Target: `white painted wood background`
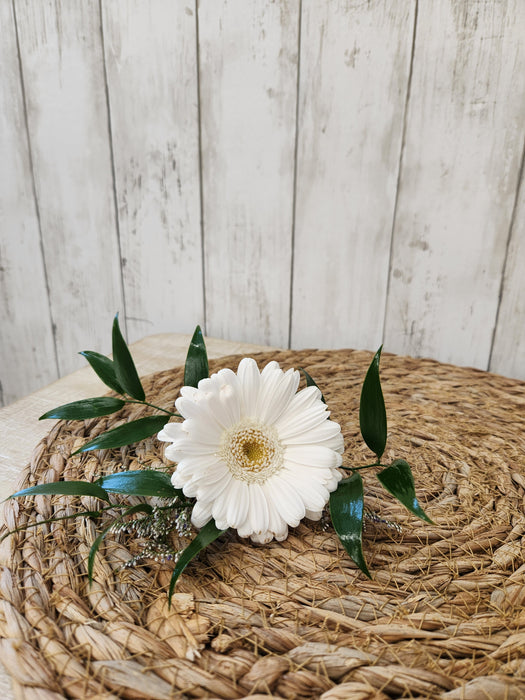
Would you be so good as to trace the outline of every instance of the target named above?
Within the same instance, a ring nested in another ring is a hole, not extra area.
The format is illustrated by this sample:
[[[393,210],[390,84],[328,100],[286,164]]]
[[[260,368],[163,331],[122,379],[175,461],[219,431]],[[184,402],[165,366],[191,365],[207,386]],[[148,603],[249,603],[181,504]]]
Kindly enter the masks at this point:
[[[211,336],[287,347],[357,347],[423,356],[525,378],[525,192],[523,177],[525,122],[525,2],[516,0],[121,0],[0,0],[0,402],[9,403],[83,364],[78,350],[110,351],[110,326],[117,309],[130,341],[158,332],[190,332],[200,322]]]

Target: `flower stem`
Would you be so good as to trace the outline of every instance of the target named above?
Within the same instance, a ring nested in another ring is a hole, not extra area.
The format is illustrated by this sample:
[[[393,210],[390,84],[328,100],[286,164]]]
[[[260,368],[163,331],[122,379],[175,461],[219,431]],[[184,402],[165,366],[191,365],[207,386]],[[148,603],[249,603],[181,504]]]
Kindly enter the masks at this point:
[[[26,524],[4,533],[0,538],[0,543],[4,541],[10,535],[44,524],[52,523],[79,517],[99,516],[106,511],[117,508],[129,508],[129,506],[125,504],[120,504],[116,503],[99,509],[95,511],[83,511],[63,516],[55,517],[39,521]],[[166,506],[157,506],[157,510],[162,511],[174,508],[174,504]],[[182,503],[182,508],[188,507],[192,503],[187,498]],[[117,519],[121,519],[125,517],[126,513],[124,513]]]
[[[39,525],[80,517],[99,516],[102,512],[119,507],[125,507],[118,504],[113,504],[95,511],[84,511],[64,516],[55,517],[39,521],[26,524],[9,531],[0,538],[0,542],[7,538],[8,536],[17,532],[24,531],[29,528],[36,527]]]
[[[123,398],[122,400],[127,403],[141,404],[163,412],[171,416],[182,418],[180,414],[172,412],[166,409],[152,404],[146,401],[137,400],[133,399],[129,399]]]
[[[365,465],[358,467],[348,467],[342,466],[343,469],[349,470],[353,472],[360,470],[367,469],[373,467],[385,467],[388,465],[382,465],[380,462],[376,462],[371,464]]]

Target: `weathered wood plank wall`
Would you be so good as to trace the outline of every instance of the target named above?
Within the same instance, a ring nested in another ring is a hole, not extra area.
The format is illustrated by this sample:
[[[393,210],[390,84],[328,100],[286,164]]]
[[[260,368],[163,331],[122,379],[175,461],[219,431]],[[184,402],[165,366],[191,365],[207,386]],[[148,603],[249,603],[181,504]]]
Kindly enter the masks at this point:
[[[525,112],[524,71],[525,25],[515,21],[525,9],[522,0],[503,2],[445,2],[421,3],[415,38],[412,80],[406,120],[406,135],[392,244],[392,262],[386,318],[385,345],[395,352],[425,356],[432,355],[449,362],[467,362],[477,367],[487,367],[493,337],[506,252],[522,154]]]
[[[186,3],[161,0],[152,3],[141,0],[113,0],[102,4],[102,24],[104,40],[116,192],[127,330],[131,338],[137,339],[154,332],[173,331],[175,327],[188,330],[203,318],[202,247],[201,242],[199,164],[199,129],[196,24],[194,11],[186,7]]]
[[[320,1],[303,3],[300,70],[300,98],[298,119],[297,191],[292,328],[293,346],[317,346],[378,347],[382,339],[389,270],[389,258],[410,67],[416,3],[381,1],[370,3],[326,2]]]
[[[200,0],[199,6],[200,98],[201,114],[204,256],[207,333],[222,338],[251,338],[255,342],[282,346],[288,343],[293,197],[299,3],[293,0],[270,3],[266,0]]]
[[[76,356],[88,339],[99,346],[107,342],[107,328],[101,328],[95,309],[106,316],[123,304],[120,269],[119,244],[117,237],[104,76],[104,67],[98,0],[69,0],[63,3],[16,0],[15,9],[20,65],[20,76],[24,91],[32,168],[29,174],[33,181],[40,229],[41,249],[35,249],[34,254],[41,254],[47,277],[49,311],[52,321],[59,374],[71,372],[79,364]],[[33,284],[23,267],[19,272],[27,285]],[[17,231],[8,231],[8,240],[16,239]],[[38,347],[41,338],[32,338]]]
[[[109,329],[114,312],[120,310],[130,341],[155,332],[189,332],[200,322],[212,336],[285,346],[375,347],[384,340],[386,350],[433,357],[525,378],[525,188],[522,183],[525,127],[525,4],[519,0],[371,0],[278,0],[111,0],[0,0],[0,402],[8,403],[80,365],[79,349],[110,350]]]

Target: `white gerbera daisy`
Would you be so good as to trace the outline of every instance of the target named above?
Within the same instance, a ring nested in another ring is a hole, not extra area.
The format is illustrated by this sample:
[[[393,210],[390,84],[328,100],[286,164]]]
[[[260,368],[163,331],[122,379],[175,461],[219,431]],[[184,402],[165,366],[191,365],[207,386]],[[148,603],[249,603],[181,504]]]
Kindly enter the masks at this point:
[[[158,435],[158,439],[172,443],[165,450],[166,458],[178,463],[171,482],[187,496],[197,498],[192,513],[192,524],[200,528],[213,518],[219,529],[235,528],[241,537],[250,537],[254,542],[267,543],[274,537],[280,541],[287,537],[289,526],[297,526],[304,516],[316,521],[342,476],[338,468],[342,463],[343,440],[339,424],[329,419],[329,413],[316,386],[297,391],[301,374],[297,371],[283,372],[276,361],[270,362],[260,373],[254,359],[246,358],[240,362],[237,374],[226,368],[199,382],[198,388],[184,386],[175,406],[185,420],[181,423],[168,423]]]

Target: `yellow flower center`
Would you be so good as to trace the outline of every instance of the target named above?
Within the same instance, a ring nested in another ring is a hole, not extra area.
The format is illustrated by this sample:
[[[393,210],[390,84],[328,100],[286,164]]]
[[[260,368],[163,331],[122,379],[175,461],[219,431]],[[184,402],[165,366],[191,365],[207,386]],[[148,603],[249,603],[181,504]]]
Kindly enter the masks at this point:
[[[245,419],[223,433],[219,455],[226,464],[234,477],[250,483],[262,483],[273,474],[280,470],[283,464],[283,449],[279,441],[275,428],[251,419]]]
[[[268,451],[262,441],[251,440],[246,442],[242,446],[242,450],[243,454],[248,462],[260,464],[266,459]]]

